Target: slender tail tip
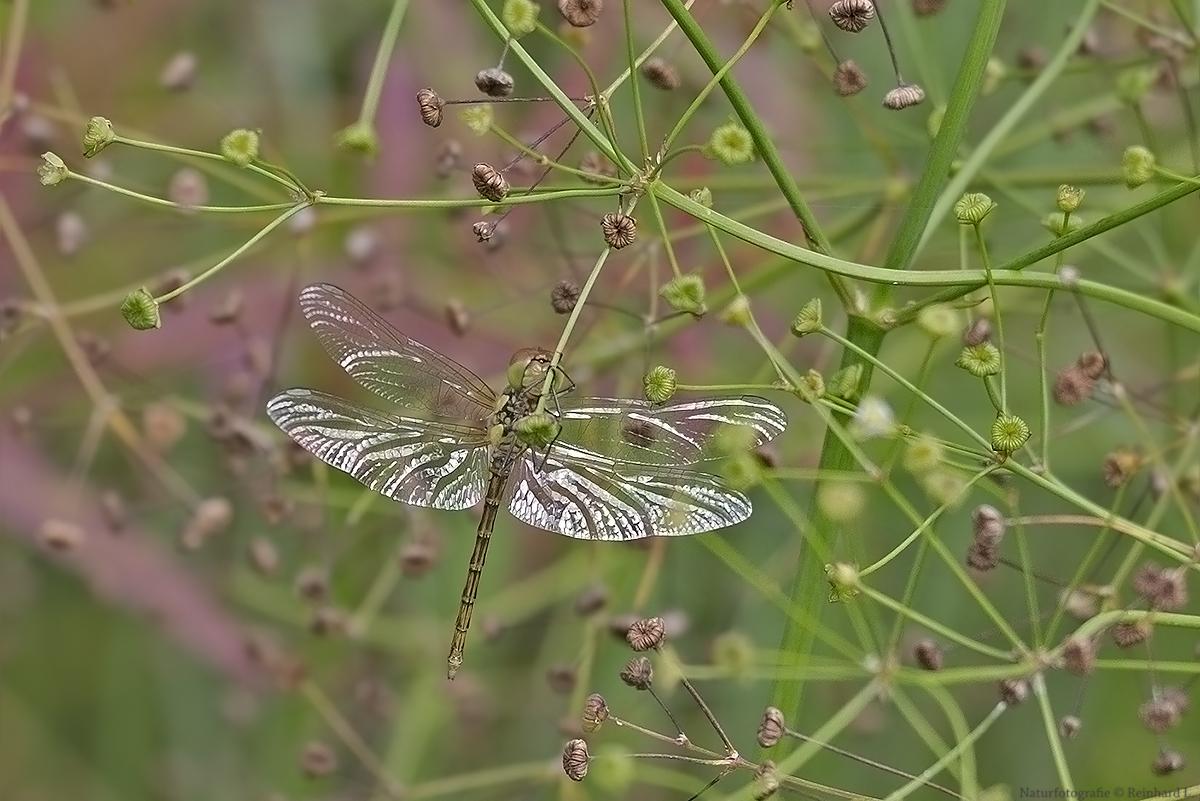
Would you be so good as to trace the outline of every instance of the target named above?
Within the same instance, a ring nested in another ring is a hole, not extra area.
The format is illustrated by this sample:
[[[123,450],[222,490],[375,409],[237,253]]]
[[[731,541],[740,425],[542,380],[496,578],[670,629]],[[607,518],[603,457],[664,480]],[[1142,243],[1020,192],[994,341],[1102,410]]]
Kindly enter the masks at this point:
[[[447,679],[452,680],[454,679],[462,663],[462,656],[452,655],[447,659]]]

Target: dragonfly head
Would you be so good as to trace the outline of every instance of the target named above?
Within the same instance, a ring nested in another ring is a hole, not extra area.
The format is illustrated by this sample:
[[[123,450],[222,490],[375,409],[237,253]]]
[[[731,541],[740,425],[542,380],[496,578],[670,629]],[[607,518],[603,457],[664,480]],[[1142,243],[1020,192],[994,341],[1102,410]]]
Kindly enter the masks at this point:
[[[507,379],[511,391],[538,389],[544,381],[551,362],[552,354],[545,350],[537,348],[526,348],[516,352],[510,361],[507,373]],[[552,391],[560,383],[561,379],[557,377],[552,386]]]

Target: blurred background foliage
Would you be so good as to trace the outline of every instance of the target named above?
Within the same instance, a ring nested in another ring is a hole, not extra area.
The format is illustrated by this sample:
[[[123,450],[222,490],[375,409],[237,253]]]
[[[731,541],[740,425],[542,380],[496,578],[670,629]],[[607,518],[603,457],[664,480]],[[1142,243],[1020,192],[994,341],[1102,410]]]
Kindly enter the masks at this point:
[[[211,205],[281,202],[279,189],[229,166],[116,147],[87,162],[77,156],[86,119],[102,114],[122,136],[211,151],[231,128],[259,129],[263,156],[331,196],[473,200],[468,165],[507,162],[515,150],[496,137],[474,137],[452,112],[441,130],[422,126],[413,95],[427,85],[448,99],[478,99],[473,76],[500,58],[501,44],[467,3],[412,2],[404,18],[376,113],[377,157],[336,149],[333,136],[356,119],[391,4],[228,0],[13,0],[0,6],[6,52],[0,186],[85,366],[37,314],[21,320],[0,344],[0,786],[6,799],[386,798],[391,780],[410,798],[690,797],[714,769],[598,760],[584,785],[569,784],[557,764],[563,741],[577,733],[583,696],[602,691],[617,715],[674,734],[659,709],[616,677],[631,653],[610,630],[630,613],[666,616],[673,652],[746,757],[776,676],[770,669],[801,544],[796,511],[808,507],[825,422],[799,399],[776,392],[792,423],[775,449],[782,477],[752,491],[757,512],[738,528],[667,543],[580,543],[500,518],[462,675],[446,683],[443,663],[477,515],[412,510],[373,495],[342,475],[296,462],[260,409],[267,396],[288,385],[353,394],[349,379],[321,352],[295,307],[298,288],[317,279],[347,287],[410,335],[498,384],[513,350],[556,342],[563,321],[548,302],[556,281],[582,282],[603,245],[597,223],[614,199],[518,206],[487,246],[470,234],[477,209],[316,208],[165,308],[161,330],[132,332],[116,311],[127,291],[202,273],[270,221],[265,214],[192,214],[157,208],[76,181],[44,189],[33,174],[40,152],[55,151],[75,170],[145,194],[168,197],[184,166],[201,170]],[[948,95],[978,4],[951,0],[942,14],[916,19],[904,4],[886,4],[902,69],[932,100],[897,115],[879,107],[889,59],[876,30],[855,40],[818,21],[873,79],[867,96],[843,100],[830,92],[816,56],[800,47],[814,31],[803,7],[782,11],[734,71],[841,257],[878,265],[928,151],[927,117]],[[1114,89],[1121,69],[1159,65],[1118,12],[1095,18],[1096,51],[1079,55],[971,182],[1001,203],[984,230],[994,263],[1042,245],[1059,183],[1086,187],[1085,222],[1133,203],[1120,177],[1121,149],[1150,137],[1160,162],[1192,164],[1195,52],[1180,61],[1179,85],[1155,92],[1134,115]],[[714,314],[646,325],[670,269],[660,250],[630,248],[611,257],[564,361],[583,393],[638,396],[646,369],[669,363],[687,384],[771,384],[775,375],[752,339]],[[1194,436],[1175,422],[1195,413],[1196,335],[1111,305],[1090,304],[1105,353],[1142,405],[1131,415],[1102,402],[1053,413],[1054,477],[1088,498],[1133,517],[1150,506],[1141,484],[1117,499],[1100,477],[1103,456],[1123,445],[1177,455]],[[1195,679],[1195,630],[1161,628],[1150,649],[1126,653],[1085,681],[1059,672],[1046,676],[1056,710],[1085,722],[1065,748],[1078,788],[1168,788],[1200,782],[1195,712],[1167,738],[1192,764],[1166,779],[1147,770],[1161,744],[1136,719],[1154,686]],[[1196,310],[1195,198],[1188,197],[1070,252],[1088,277]],[[722,242],[761,327],[799,370],[834,371],[841,353],[827,341],[789,339],[786,328],[809,298],[823,297],[830,327],[843,325],[835,297],[819,272],[725,237]],[[1086,3],[1009,2],[994,56],[1008,71],[973,110],[967,140],[977,143],[1019,100]],[[982,433],[995,415],[978,381],[952,366],[961,344],[908,327],[890,335],[879,358]],[[673,164],[668,182],[683,193],[707,185],[723,213],[788,241],[802,242],[800,229],[760,166],[728,169],[693,155]],[[1031,703],[1008,711],[975,746],[979,786],[1059,787],[1044,721]],[[1045,290],[1014,287],[1003,291],[1011,406],[1035,421],[1042,396],[1034,337]],[[885,697],[868,703],[836,740],[840,747],[916,774],[935,759]],[[792,727],[811,734],[863,689],[866,652],[840,653],[826,643],[817,647],[824,666]],[[667,133],[711,74],[678,32],[656,52],[680,71],[682,88],[667,95],[641,83],[650,143]],[[992,626],[950,572],[927,563],[909,605],[972,637]],[[867,504],[841,557],[878,559],[914,529],[879,487],[865,484]],[[685,214],[664,212],[683,271],[705,275],[714,311],[733,295],[710,236]],[[1062,525],[1031,530],[1026,564],[1065,580],[1094,541],[1094,527]],[[1097,345],[1073,296],[1062,292],[1052,305],[1045,366],[1051,373]],[[627,66],[621,4],[611,0],[579,51],[604,86]],[[824,752],[799,771],[809,780],[882,797],[906,780]],[[739,47],[768,4],[700,1],[691,12],[725,55]],[[979,269],[972,246],[945,222],[913,265],[918,270]],[[498,125],[528,143],[561,119],[554,103],[495,104]],[[1015,629],[1027,630],[1024,583],[1014,570],[979,577],[980,586]],[[941,518],[936,533],[957,555],[971,542],[971,507],[1007,496],[983,484]],[[564,49],[535,34],[522,42],[569,94],[591,89]],[[947,686],[969,730],[997,704],[994,679]],[[666,700],[692,740],[720,750],[703,719],[659,664]],[[32,298],[11,234],[0,252],[0,299]],[[228,501],[231,521],[206,538],[187,539],[201,498]],[[633,1],[633,40],[644,48],[670,21],[658,4]],[[683,141],[700,145],[731,110],[716,92],[688,125]],[[1187,542],[1195,509],[1181,499],[1151,526]],[[906,553],[874,577],[873,587],[898,598],[915,563]],[[625,730],[592,735],[593,749],[670,750]],[[1052,494],[1021,486],[1023,515],[1072,512]],[[915,430],[956,438],[941,416],[920,403],[905,421]],[[627,153],[636,153],[630,92],[611,102]],[[897,470],[891,480],[925,515],[936,508],[917,479]],[[828,632],[859,642],[846,614],[836,605],[822,613]],[[905,410],[911,396],[880,374],[870,392]],[[916,703],[944,739],[954,740],[936,695]],[[465,165],[440,178],[438,156],[454,138]],[[519,94],[542,94],[526,69],[508,61]],[[237,292],[242,313],[229,325],[209,319]],[[741,774],[716,785],[706,797],[749,793]],[[1178,26],[1163,2],[1124,4]],[[979,656],[948,650],[948,666],[980,665]],[[900,288],[896,304],[928,296],[929,288]],[[871,442],[866,453],[883,462],[894,443]],[[1055,587],[1038,587],[1041,609],[1058,603]],[[527,163],[509,175],[518,186],[537,175]],[[607,600],[598,614],[579,612],[596,593]],[[898,658],[924,633],[908,625]],[[656,236],[647,206],[639,231]]]

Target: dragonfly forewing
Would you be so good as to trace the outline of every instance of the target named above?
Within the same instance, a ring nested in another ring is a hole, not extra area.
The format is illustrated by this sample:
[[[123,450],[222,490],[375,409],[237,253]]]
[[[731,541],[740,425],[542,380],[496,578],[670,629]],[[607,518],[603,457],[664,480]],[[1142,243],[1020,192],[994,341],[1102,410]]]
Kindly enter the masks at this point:
[[[280,429],[317,458],[346,473],[381,495],[413,505],[450,510],[468,509],[481,501],[488,474],[489,449],[486,429],[407,418],[379,411],[326,393],[305,389],[292,389],[275,396],[267,405],[268,414]]]

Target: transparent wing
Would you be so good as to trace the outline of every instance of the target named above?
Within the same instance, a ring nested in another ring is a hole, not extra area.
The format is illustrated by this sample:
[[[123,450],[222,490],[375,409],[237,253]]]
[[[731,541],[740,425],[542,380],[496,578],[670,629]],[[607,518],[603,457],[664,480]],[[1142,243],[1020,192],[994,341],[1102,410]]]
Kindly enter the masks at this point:
[[[512,516],[532,526],[580,539],[627,540],[652,536],[672,536],[696,534],[733,525],[749,517],[753,507],[743,494],[725,487],[717,477],[703,473],[652,465],[625,465],[616,473],[613,462],[576,451],[568,461],[556,447],[539,470],[540,455],[528,452],[520,458],[507,484],[505,499]]]
[[[373,490],[395,500],[414,505],[455,510],[469,508],[482,499],[488,475],[487,432],[481,428],[405,418],[365,407],[326,393],[305,389],[292,389],[276,395],[267,405],[268,416],[292,439],[322,461],[345,472]]]
[[[308,286],[300,292],[301,309],[322,345],[334,360],[361,385],[396,405],[450,419],[470,421],[487,419],[493,412],[496,396],[486,383],[464,367],[402,334],[350,294],[331,284],[320,283]]]
[[[744,442],[751,449],[774,438],[786,428],[787,418],[781,409],[767,400],[752,395],[684,401],[658,406],[643,400],[596,398],[559,398],[558,408],[550,407],[552,411],[561,410],[559,442],[621,463],[670,466],[685,465],[722,456],[714,443],[723,426],[746,426],[749,432]]]

